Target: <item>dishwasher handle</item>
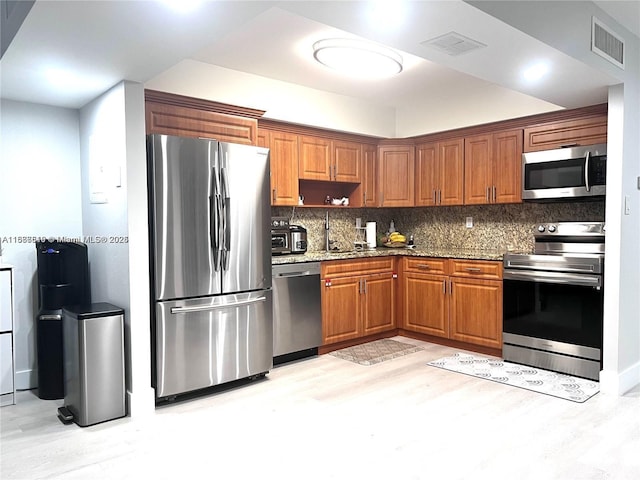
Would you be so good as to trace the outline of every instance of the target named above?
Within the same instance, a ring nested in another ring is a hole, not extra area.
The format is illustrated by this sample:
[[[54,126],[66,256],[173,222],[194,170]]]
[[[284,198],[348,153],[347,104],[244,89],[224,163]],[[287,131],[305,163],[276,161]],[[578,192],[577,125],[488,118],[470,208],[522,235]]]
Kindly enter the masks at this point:
[[[315,273],[309,270],[304,270],[306,271],[284,272],[280,273],[276,273],[272,276],[276,278],[293,277],[297,277],[313,275],[317,275],[317,273]]]
[[[275,279],[282,278],[301,277],[315,275],[320,275],[320,262],[303,262],[301,263],[293,263],[277,265],[274,265],[272,269],[272,277]]]

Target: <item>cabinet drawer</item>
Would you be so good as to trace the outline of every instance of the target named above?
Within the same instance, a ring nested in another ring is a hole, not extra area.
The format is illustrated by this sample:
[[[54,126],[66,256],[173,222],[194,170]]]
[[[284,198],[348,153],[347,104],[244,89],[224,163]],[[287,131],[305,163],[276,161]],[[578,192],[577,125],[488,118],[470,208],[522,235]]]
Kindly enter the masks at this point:
[[[404,270],[410,272],[436,274],[447,274],[447,259],[443,258],[412,258],[404,257]]]
[[[339,260],[322,262],[321,269],[321,273],[323,278],[372,274],[390,272],[394,271],[394,257],[384,257],[380,258],[361,260]]]
[[[452,259],[450,261],[450,275],[458,277],[470,277],[488,279],[502,279],[502,262],[470,260]]]

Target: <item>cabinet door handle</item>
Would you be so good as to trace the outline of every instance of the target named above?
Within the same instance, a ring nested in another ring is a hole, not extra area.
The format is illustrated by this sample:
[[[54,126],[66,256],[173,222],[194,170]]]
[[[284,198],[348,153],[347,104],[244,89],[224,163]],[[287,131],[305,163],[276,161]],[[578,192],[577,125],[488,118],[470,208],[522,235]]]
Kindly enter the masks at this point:
[[[275,187],[272,191],[272,199],[274,204],[276,201],[276,197],[277,197],[276,193],[276,189]]]
[[[438,204],[437,203],[437,191],[435,188],[433,191],[433,195],[434,205]]]
[[[454,294],[453,293],[453,281],[450,281],[450,295]]]
[[[366,190],[364,191],[363,192],[363,205],[366,206],[367,200]]]
[[[492,188],[493,194],[493,203],[496,203],[496,188],[495,184]]]
[[[486,187],[486,200],[488,204],[490,201],[490,187]]]
[[[415,266],[419,269],[429,270],[431,267],[427,264],[418,264]]]
[[[443,282],[443,294],[447,295],[446,294],[446,279],[444,279]]]
[[[363,279],[363,293],[366,294],[367,294],[367,284],[366,279]]]
[[[467,267],[466,266],[465,271],[470,272],[481,272],[482,270],[481,268],[473,267]]]
[[[442,203],[442,191],[440,190],[438,190],[438,204],[441,205]]]

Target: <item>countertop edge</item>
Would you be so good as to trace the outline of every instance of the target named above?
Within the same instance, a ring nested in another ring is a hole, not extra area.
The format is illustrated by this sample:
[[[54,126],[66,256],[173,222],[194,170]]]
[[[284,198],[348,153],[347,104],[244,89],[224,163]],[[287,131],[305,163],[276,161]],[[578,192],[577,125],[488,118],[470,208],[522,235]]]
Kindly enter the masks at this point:
[[[318,252],[309,252],[302,254],[296,254],[277,256],[272,256],[272,265],[326,261],[394,256],[424,257],[443,258],[451,258],[477,260],[502,261],[504,252],[480,250],[454,250],[419,248],[412,249],[406,248],[387,248],[382,247],[374,249],[358,251],[340,252],[330,253],[322,251]]]

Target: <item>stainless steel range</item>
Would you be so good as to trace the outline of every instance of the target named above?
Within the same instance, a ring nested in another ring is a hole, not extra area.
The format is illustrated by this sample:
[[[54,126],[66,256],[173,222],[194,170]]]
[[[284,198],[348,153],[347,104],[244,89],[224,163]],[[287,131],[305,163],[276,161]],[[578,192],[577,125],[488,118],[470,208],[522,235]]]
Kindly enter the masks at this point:
[[[503,327],[503,356],[506,360],[587,378],[598,381],[602,358],[603,284],[605,227],[603,222],[561,222],[538,225],[534,233],[535,243],[534,254],[505,254],[504,260]]]

